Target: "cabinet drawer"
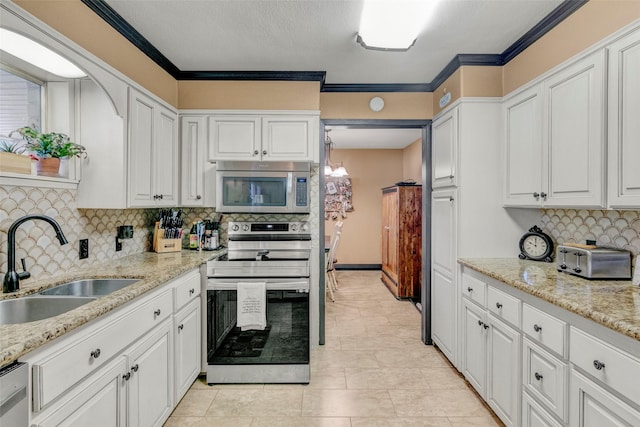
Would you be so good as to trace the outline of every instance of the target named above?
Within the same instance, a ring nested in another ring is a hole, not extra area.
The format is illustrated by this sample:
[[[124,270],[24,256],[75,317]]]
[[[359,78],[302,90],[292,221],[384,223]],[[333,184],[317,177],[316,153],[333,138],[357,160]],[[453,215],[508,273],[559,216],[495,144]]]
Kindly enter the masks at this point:
[[[523,341],[523,383],[524,389],[534,396],[561,419],[567,422],[567,412],[568,364],[562,361],[525,338]]]
[[[563,426],[559,423],[529,396],[527,393],[523,393],[522,410],[522,427],[561,427]]]
[[[581,330],[571,327],[570,332],[570,361],[588,374],[627,397],[630,401],[640,402],[640,387],[637,382],[640,377],[640,360]]]
[[[199,270],[191,272],[176,280],[176,284],[174,288],[175,312],[179,311],[183,307],[191,301],[199,296],[201,292],[200,275]]]
[[[484,307],[486,307],[486,291],[487,285],[480,280],[467,274],[463,274],[462,279],[462,294],[468,298],[474,301]]]
[[[173,301],[171,290],[167,289],[141,305],[137,306],[100,329],[84,336],[77,340],[68,344],[64,348],[33,364],[33,389],[34,411],[38,411],[66,391],[83,378],[110,360],[136,339],[172,315]]]
[[[544,345],[564,358],[566,358],[566,346],[567,324],[551,315],[541,311],[527,304],[523,304],[523,313],[522,330],[535,341]]]
[[[507,294],[491,286],[488,286],[487,293],[487,308],[495,315],[510,323],[520,329],[521,309],[520,299]]]

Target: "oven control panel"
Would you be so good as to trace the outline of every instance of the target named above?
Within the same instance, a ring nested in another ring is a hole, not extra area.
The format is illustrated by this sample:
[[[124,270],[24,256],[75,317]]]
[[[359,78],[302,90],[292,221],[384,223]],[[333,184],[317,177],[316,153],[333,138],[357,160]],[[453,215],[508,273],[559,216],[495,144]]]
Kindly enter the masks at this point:
[[[310,231],[310,227],[308,222],[230,222],[228,226],[228,232],[229,236],[239,234],[252,235],[287,235],[308,234]]]

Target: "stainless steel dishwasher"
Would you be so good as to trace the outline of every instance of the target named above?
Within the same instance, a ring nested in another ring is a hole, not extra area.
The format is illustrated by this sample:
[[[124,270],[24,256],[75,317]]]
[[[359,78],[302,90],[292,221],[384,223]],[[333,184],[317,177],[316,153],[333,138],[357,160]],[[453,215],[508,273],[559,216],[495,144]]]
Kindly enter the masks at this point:
[[[0,369],[0,426],[24,427],[28,426],[28,409],[27,389],[28,375],[27,364],[17,362]]]

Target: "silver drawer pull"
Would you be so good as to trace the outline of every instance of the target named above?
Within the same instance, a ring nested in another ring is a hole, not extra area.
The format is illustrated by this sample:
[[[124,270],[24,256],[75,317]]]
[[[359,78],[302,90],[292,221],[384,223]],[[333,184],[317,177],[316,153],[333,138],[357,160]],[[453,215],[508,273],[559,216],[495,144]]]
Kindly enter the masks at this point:
[[[162,310],[158,309],[154,311],[154,315],[156,316],[160,316],[161,312],[161,311]]]
[[[533,328],[535,332],[540,332],[542,329],[542,327],[536,324],[535,325],[534,323]]]
[[[133,372],[137,372],[139,368],[139,365],[138,364],[134,364],[136,365],[132,366],[131,371]]]
[[[184,326],[185,325],[182,324],[178,325],[178,330],[181,330],[179,331],[183,330]]]
[[[594,360],[593,365],[596,370],[603,370],[605,367],[605,363],[602,362],[598,360]]]
[[[190,296],[191,295],[195,293],[195,289],[193,288],[192,287],[189,291]]]
[[[537,372],[534,373],[535,379],[539,381],[543,379],[543,376]]]
[[[484,322],[483,326],[485,330],[489,328],[489,325],[485,323]]]
[[[90,352],[90,357],[95,359],[99,358],[100,354],[101,354],[101,350],[99,348]]]
[[[484,322],[483,322],[480,320],[478,320],[478,324],[479,326],[483,326]]]
[[[123,379],[126,381],[127,381],[131,378],[131,374],[132,373],[128,372],[127,373],[123,375]]]
[[[502,306],[504,305],[498,302],[496,302],[496,308],[500,309],[500,308],[504,307]]]
[[[472,287],[468,287],[467,290],[470,294],[474,289]]]

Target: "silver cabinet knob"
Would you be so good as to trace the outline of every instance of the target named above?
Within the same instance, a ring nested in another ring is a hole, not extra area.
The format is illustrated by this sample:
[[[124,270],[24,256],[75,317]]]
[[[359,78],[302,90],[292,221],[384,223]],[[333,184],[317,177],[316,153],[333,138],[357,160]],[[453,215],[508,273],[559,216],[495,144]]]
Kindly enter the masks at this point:
[[[547,194],[544,192],[542,192],[540,193],[540,197],[542,197],[545,201],[547,197]]]
[[[90,356],[91,358],[95,359],[99,358],[100,354],[101,354],[101,350],[99,348],[95,349],[97,350],[91,351]]]
[[[179,331],[183,330],[184,326],[185,325],[182,324],[178,325],[178,330],[181,330]]]
[[[136,364],[135,365],[131,367],[131,371],[133,372],[137,372],[139,368],[139,366],[140,365]]]
[[[500,309],[500,308],[504,307],[502,306],[504,305],[498,302],[496,302],[496,308]]]
[[[537,200],[539,199],[540,195],[538,192],[534,192],[533,195],[533,197]]]
[[[161,314],[161,310],[159,309],[158,309],[154,311],[154,316],[159,316]]]
[[[474,289],[472,287],[468,287],[467,290],[470,294]]]
[[[196,200],[200,200],[202,198],[201,195],[196,195]]]
[[[189,294],[192,295],[195,293],[195,289],[193,288],[192,287],[189,291]]]
[[[264,155],[268,154],[267,153],[267,150],[263,150],[262,153]]]
[[[131,372],[127,372],[127,373],[123,375],[123,379],[126,381],[128,381],[131,377]]]
[[[605,367],[605,363],[598,360],[594,360],[593,365],[596,370],[603,370]]]
[[[534,323],[533,328],[535,332],[540,332],[542,329],[542,327],[536,324],[535,325]]]
[[[539,381],[543,379],[543,376],[537,372],[534,373],[535,379]]]
[[[449,179],[453,179],[454,177],[454,176],[452,173],[450,176],[449,174]]]
[[[255,156],[259,154],[259,151],[258,150],[254,150],[253,155]]]

